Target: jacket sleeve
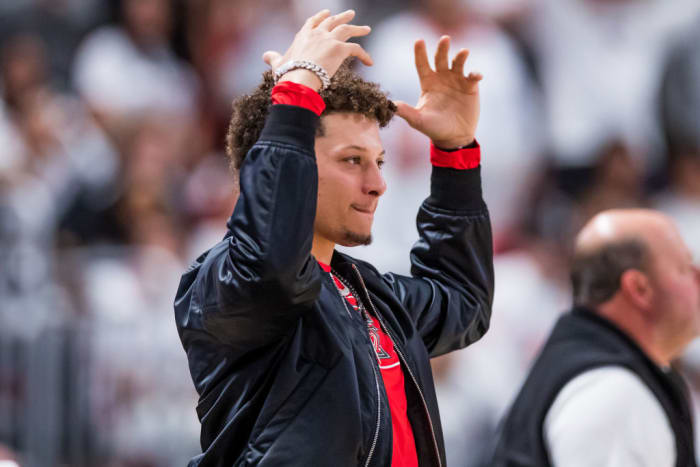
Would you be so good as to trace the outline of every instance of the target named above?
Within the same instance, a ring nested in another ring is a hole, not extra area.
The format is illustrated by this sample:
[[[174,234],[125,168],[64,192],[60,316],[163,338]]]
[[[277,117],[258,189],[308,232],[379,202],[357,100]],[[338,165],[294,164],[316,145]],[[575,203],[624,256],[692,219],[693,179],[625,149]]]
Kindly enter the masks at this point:
[[[318,178],[314,150],[315,132],[319,119],[313,112],[297,106],[273,105],[259,140],[248,153],[240,172],[240,195],[228,225],[228,231],[224,241],[210,251],[191,272],[195,276],[188,281],[188,272],[183,276],[175,307],[186,307],[186,313],[178,313],[181,327],[193,327],[203,329],[223,343],[247,350],[272,342],[290,330],[305,311],[310,309],[320,290],[320,271],[310,255],[316,206]],[[198,319],[199,325],[192,326]]]
[[[430,196],[421,205],[417,217],[419,239],[411,251],[412,278],[388,273],[384,277],[399,298],[410,315],[429,352],[432,357],[469,345],[485,334],[489,325],[494,286],[492,235],[488,211],[481,195],[480,167],[464,170],[440,167],[433,167]]]

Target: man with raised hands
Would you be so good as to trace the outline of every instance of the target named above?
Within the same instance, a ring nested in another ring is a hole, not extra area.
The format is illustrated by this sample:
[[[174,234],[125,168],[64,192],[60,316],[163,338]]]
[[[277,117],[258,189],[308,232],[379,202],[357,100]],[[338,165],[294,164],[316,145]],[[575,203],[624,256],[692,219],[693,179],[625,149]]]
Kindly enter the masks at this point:
[[[488,212],[480,194],[480,149],[474,138],[479,111],[478,84],[482,75],[462,72],[469,51],[463,49],[448,63],[449,36],[439,41],[432,70],[423,40],[415,43],[415,58],[423,92],[416,107],[389,101],[384,93],[349,70],[346,58],[353,57],[370,66],[373,59],[358,45],[347,40],[370,33],[370,27],[349,24],[355,14],[351,10],[332,16],[325,9],[307,20],[284,55],[267,51],[263,58],[271,67],[257,90],[236,100],[227,141],[229,157],[239,182],[240,194],[224,239],[197,259],[183,276],[175,302],[176,322],[200,399],[197,408],[203,453],[191,460],[190,465],[408,466],[445,465],[445,452],[429,358],[464,347],[480,338],[488,328],[493,290],[492,243]],[[381,171],[385,155],[378,132],[396,113],[431,139],[430,157],[433,167],[430,195],[417,211],[418,240],[411,252],[411,277],[378,272],[371,265],[335,251],[335,245],[353,246],[370,243],[374,210],[386,187]]]

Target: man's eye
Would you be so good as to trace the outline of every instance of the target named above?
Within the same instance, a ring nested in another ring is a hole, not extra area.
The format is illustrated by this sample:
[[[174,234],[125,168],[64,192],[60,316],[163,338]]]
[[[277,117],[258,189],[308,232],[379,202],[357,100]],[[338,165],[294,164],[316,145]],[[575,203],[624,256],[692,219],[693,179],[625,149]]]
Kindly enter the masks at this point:
[[[361,158],[358,156],[353,156],[355,157],[349,157],[344,160],[354,165],[359,165],[361,162]]]
[[[385,162],[384,160],[380,160],[376,162],[378,163],[377,164],[380,169],[384,166]]]

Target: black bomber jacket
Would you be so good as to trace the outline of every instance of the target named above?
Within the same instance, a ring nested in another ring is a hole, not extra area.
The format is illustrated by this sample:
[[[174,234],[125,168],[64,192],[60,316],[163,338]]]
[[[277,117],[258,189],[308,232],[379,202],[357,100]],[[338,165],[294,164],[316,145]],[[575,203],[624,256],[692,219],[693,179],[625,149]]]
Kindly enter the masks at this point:
[[[183,274],[175,302],[175,319],[199,399],[197,411],[201,424],[202,453],[191,460],[189,466],[390,466],[392,449],[392,428],[387,397],[365,324],[359,313],[349,313],[331,278],[311,255],[318,180],[314,151],[315,130],[320,118],[302,107],[274,105],[258,141],[248,153],[240,173],[240,194],[223,240],[201,256]],[[369,264],[335,252],[330,267],[349,284],[366,309],[376,316],[393,341],[404,372],[409,417],[421,466],[445,466],[445,451],[429,359],[477,341],[488,329],[493,291],[492,241],[488,211],[481,197],[480,168],[467,170],[433,167],[430,195],[419,208],[417,219],[419,238],[411,252],[411,277],[380,273]]]

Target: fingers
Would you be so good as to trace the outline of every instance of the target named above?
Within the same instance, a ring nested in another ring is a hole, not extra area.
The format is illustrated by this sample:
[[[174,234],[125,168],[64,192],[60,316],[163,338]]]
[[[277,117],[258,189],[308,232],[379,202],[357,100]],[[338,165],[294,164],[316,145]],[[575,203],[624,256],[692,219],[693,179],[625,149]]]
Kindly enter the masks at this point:
[[[418,110],[402,101],[394,101],[397,108],[396,113],[398,115],[402,118],[411,126],[415,128],[420,125],[420,114]]]
[[[318,26],[329,31],[331,31],[339,25],[347,23],[353,19],[355,15],[355,11],[350,9],[336,15],[327,17]]]
[[[448,63],[448,56],[450,40],[450,36],[442,36],[439,41],[437,47],[435,55],[435,68],[437,72],[443,72],[449,70]]]
[[[469,53],[468,49],[461,49],[458,53],[454,58],[452,62],[451,70],[463,77],[464,71],[464,65],[468,57]]]
[[[266,51],[263,55],[263,60],[266,64],[272,68],[275,68],[280,65],[279,61],[280,62],[282,58],[281,54],[275,51]]]
[[[355,43],[345,43],[349,50],[349,55],[357,58],[365,65],[369,66],[373,65],[373,61],[371,57],[359,44]]]
[[[318,26],[321,22],[330,16],[330,10],[324,9],[307,19],[304,25],[305,28],[314,28]]]
[[[416,41],[414,46],[415,62],[416,67],[419,78],[422,79],[428,76],[432,71],[428,59],[426,46],[425,41],[421,39]]]
[[[480,72],[470,72],[466,79],[466,86],[465,91],[469,94],[474,94],[478,93],[478,83],[482,80],[483,76]]]
[[[344,42],[353,37],[366,36],[371,32],[371,28],[368,26],[359,26],[343,24],[334,29],[332,32],[335,37],[339,40]]]

